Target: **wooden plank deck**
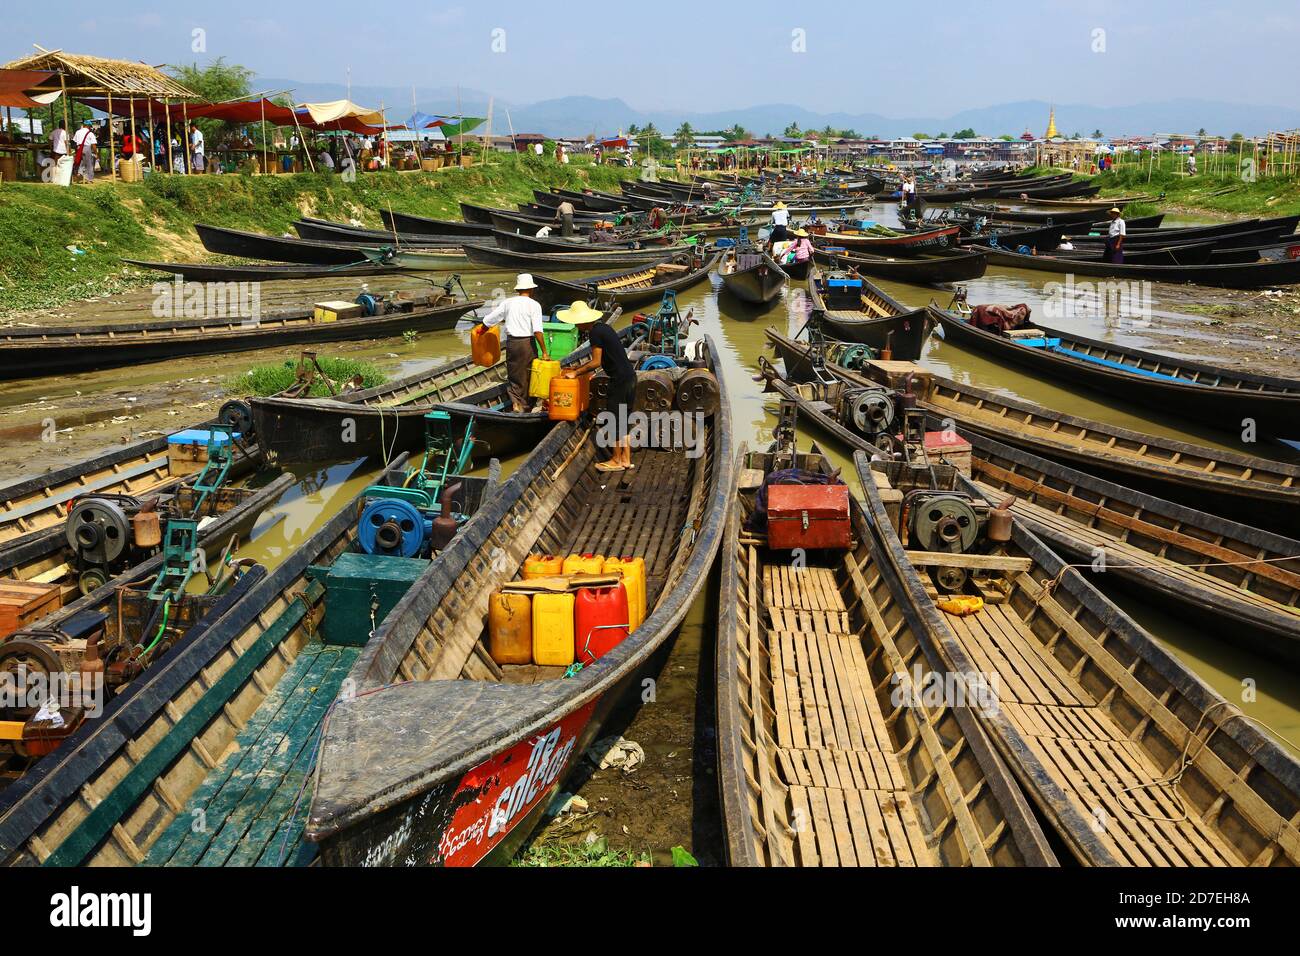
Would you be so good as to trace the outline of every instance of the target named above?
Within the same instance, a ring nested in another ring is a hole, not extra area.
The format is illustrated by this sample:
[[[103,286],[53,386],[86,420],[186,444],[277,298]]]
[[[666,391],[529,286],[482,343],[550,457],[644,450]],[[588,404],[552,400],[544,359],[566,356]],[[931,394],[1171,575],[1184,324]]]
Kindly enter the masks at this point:
[[[1300,622],[1300,608],[1277,601],[1233,581],[1166,556],[1173,546],[1166,544],[1157,551],[1132,544],[1123,537],[1112,534],[1051,508],[1017,497],[1012,507],[1013,512],[1067,537],[1075,539],[1086,549],[1105,548],[1108,563],[1114,566],[1133,565],[1150,568],[1173,579],[1211,592],[1220,598],[1249,604],[1269,611],[1294,617]],[[1258,566],[1257,574],[1276,578],[1285,576],[1284,583],[1290,583],[1290,571],[1265,564]],[[976,482],[977,487],[991,500],[1006,493],[990,484]],[[1267,557],[1261,553],[1247,555],[1234,553],[1231,559],[1226,555],[1216,560],[1235,560],[1244,563],[1254,558]],[[1206,547],[1216,546],[1218,542],[1210,541]],[[1242,584],[1251,583],[1247,577]]]
[[[849,618],[835,573],[827,568],[761,564],[760,599],[770,667],[775,765],[780,782],[788,789],[790,829],[794,831],[794,862],[806,866],[917,866],[937,863],[912,798],[871,679],[862,640],[849,632]]]
[[[1020,731],[1051,776],[1117,859],[1134,866],[1168,866],[1241,865],[1237,855],[1211,824],[1187,813],[1175,787],[1164,783],[1179,767],[1159,767],[1123,728],[1109,708],[1109,700],[1094,700],[1078,678],[1079,668],[1068,672],[1041,637],[1007,604],[986,605],[979,613],[965,617],[944,615],[951,630],[980,670],[997,678],[998,707],[1014,727]],[[1073,632],[1080,625],[1024,574],[1016,582],[1041,599],[1032,615],[1045,615],[1053,633]]]
[[[144,864],[156,866],[231,866],[305,864],[314,856],[315,847],[302,844],[301,835],[309,807],[310,793],[304,791],[312,768],[319,726],[361,648],[312,643],[307,645],[236,738],[227,753],[188,800],[184,808],[151,847]]]

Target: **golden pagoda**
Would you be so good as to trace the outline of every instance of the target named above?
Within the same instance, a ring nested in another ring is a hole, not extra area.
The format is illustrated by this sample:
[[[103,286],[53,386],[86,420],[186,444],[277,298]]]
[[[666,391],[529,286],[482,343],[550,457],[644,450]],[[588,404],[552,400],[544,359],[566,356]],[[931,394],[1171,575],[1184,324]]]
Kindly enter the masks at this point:
[[[1050,108],[1049,115],[1049,121],[1046,133],[1044,138],[1048,141],[1059,136],[1055,123],[1054,114],[1054,106]]]

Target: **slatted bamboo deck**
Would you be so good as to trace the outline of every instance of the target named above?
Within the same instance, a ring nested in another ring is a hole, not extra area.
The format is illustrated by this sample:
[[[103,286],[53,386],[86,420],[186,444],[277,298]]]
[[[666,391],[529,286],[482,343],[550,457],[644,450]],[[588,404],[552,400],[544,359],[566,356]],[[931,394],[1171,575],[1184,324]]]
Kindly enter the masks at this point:
[[[233,741],[224,759],[209,773],[171,823],[150,848],[145,866],[250,866],[305,865],[316,855],[316,847],[301,840],[310,800],[309,781],[321,722],[361,648],[324,645],[314,640],[306,646]]]

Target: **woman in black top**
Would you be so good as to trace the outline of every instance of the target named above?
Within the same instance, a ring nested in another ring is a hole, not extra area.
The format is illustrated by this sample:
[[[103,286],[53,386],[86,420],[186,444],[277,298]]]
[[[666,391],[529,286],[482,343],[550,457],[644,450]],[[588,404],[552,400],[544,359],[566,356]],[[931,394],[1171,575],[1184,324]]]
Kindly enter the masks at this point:
[[[602,471],[619,471],[633,468],[630,451],[630,439],[628,435],[628,420],[631,413],[635,391],[635,372],[618,333],[603,321],[594,326],[588,336],[592,354],[586,363],[564,373],[565,377],[572,378],[591,372],[599,365],[609,375],[609,389],[605,412],[613,418],[604,420],[612,425],[615,439],[612,453],[608,461],[596,463],[595,467]]]

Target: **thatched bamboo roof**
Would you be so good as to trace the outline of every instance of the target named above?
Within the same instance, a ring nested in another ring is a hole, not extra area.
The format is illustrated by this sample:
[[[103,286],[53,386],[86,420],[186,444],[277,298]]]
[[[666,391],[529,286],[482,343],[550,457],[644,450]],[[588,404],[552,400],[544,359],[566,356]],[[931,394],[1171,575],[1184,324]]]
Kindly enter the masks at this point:
[[[189,90],[155,67],[142,63],[67,53],[61,50],[47,51],[37,46],[38,54],[4,65],[6,69],[41,70],[62,74],[66,90],[72,95],[148,96],[175,99],[197,99],[198,95]]]

